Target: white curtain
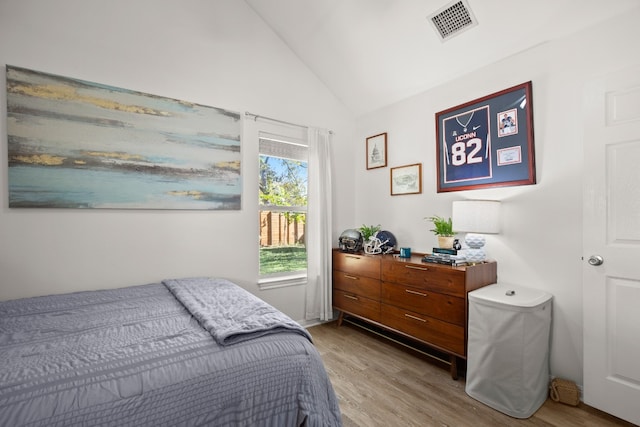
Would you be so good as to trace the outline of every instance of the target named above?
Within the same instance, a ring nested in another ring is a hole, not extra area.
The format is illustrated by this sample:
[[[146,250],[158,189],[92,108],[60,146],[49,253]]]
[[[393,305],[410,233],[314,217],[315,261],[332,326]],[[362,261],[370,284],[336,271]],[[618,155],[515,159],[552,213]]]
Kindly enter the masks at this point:
[[[308,192],[307,235],[308,277],[305,320],[321,319],[321,321],[330,320],[333,316],[332,301],[331,267],[332,245],[332,220],[331,216],[332,208],[332,196],[330,151],[331,135],[330,131],[309,127],[308,132],[309,161],[308,166]]]

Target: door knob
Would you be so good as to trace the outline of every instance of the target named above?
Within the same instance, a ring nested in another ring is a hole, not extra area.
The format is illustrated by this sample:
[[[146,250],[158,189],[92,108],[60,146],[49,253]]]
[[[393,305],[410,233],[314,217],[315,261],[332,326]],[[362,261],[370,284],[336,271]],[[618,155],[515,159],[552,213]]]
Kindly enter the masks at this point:
[[[604,260],[602,256],[597,255],[593,255],[588,259],[588,263],[593,266],[598,266],[603,264]]]

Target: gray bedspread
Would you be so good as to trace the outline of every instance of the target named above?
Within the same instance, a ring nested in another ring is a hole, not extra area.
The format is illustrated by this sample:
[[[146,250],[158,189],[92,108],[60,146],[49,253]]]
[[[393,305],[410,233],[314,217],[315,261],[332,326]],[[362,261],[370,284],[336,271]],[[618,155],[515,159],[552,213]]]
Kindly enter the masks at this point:
[[[221,345],[212,336],[220,335],[223,341],[237,335],[228,324],[223,335],[206,329],[199,322],[210,323],[205,309],[192,314],[184,307],[198,303],[195,290],[179,292],[180,283],[165,281],[172,291],[160,283],[113,290],[85,292],[0,302],[0,426],[260,426],[340,426],[341,422],[337,400],[318,353],[303,329],[286,317],[275,321],[267,334],[241,326],[241,339],[231,345]],[[186,280],[185,287],[213,288],[216,281]],[[186,293],[190,302],[180,302],[173,294]],[[205,291],[205,300],[212,295]]]

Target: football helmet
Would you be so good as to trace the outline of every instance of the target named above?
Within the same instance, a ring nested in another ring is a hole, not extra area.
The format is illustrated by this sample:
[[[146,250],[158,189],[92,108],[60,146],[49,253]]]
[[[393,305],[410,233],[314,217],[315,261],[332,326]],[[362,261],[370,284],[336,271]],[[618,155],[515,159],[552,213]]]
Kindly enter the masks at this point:
[[[375,238],[379,239],[380,243],[379,246],[383,254],[393,253],[397,244],[397,241],[394,235],[389,231],[385,230],[381,230],[375,234]]]
[[[362,249],[363,245],[363,239],[361,234],[359,230],[353,229],[348,229],[343,231],[339,238],[339,249],[344,252],[358,252]]]

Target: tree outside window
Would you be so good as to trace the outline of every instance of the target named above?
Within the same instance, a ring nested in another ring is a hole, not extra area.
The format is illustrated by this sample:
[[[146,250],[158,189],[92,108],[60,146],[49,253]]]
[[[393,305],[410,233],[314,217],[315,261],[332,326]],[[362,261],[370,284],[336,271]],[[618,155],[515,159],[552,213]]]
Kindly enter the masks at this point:
[[[306,273],[307,263],[307,255],[305,237],[306,226],[307,202],[308,166],[306,161],[300,159],[300,146],[295,149],[295,154],[289,158],[264,154],[264,151],[261,146],[259,183],[260,259],[260,276],[284,276],[295,274]],[[268,142],[273,145],[273,141]],[[283,152],[287,152],[286,147]]]

